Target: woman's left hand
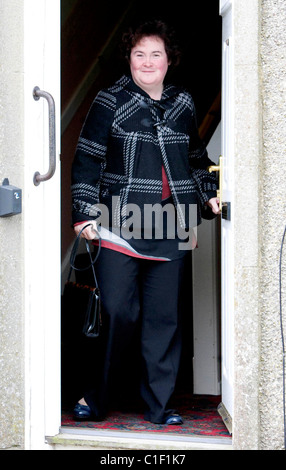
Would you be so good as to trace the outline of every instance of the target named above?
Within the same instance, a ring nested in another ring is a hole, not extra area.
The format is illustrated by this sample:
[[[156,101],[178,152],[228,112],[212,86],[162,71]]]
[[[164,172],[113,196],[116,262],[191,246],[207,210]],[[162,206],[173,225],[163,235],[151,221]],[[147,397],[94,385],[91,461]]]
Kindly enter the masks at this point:
[[[219,206],[219,202],[220,202],[219,198],[216,197],[211,199],[207,202],[207,205],[211,208],[213,213],[217,215],[221,213]]]

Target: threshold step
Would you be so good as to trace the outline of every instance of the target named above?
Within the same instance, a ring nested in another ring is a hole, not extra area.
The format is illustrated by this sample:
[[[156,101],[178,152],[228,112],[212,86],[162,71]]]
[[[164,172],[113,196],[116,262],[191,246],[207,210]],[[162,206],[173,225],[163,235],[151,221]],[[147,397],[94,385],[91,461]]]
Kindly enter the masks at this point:
[[[231,439],[216,438],[211,437],[205,438],[192,436],[164,435],[160,435],[153,433],[143,433],[139,435],[131,432],[121,432],[101,431],[81,430],[80,434],[77,429],[65,427],[58,436],[46,438],[48,444],[52,450],[146,450],[232,450],[232,443]]]

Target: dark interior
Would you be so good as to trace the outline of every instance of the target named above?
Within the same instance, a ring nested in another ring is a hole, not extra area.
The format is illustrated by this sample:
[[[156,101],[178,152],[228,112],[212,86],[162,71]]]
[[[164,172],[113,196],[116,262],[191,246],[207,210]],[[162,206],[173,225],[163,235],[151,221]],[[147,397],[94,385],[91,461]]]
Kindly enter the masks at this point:
[[[62,142],[61,157],[62,179],[62,259],[75,238],[71,223],[70,171],[77,140],[87,112],[95,96],[100,89],[111,85],[126,72],[126,64],[120,58],[118,45],[123,32],[128,26],[144,19],[159,18],[164,20],[175,28],[183,53],[181,65],[168,76],[168,80],[174,84],[184,86],[192,95],[195,102],[201,137],[207,144],[220,120],[221,64],[221,19],[219,15],[219,0],[206,0],[187,2],[179,0],[175,2],[153,1],[147,0],[143,2],[122,0],[118,2],[101,2],[94,0],[62,0]],[[178,391],[192,394],[192,288],[191,252],[187,265],[182,300],[184,342],[181,366],[178,382]],[[136,347],[136,337],[134,343],[130,346],[122,363],[122,369],[118,371],[125,384],[120,395],[116,394],[116,399],[126,404],[131,404],[130,397],[136,398],[138,362]],[[93,364],[87,361],[83,375],[92,373]],[[64,376],[68,377],[75,369],[75,364],[71,365],[70,372],[66,363]],[[67,393],[66,398],[72,400],[77,392],[75,386],[73,393]],[[69,379],[64,390],[70,389],[72,385]],[[87,357],[79,357],[79,365]],[[80,381],[73,377],[73,385]]]

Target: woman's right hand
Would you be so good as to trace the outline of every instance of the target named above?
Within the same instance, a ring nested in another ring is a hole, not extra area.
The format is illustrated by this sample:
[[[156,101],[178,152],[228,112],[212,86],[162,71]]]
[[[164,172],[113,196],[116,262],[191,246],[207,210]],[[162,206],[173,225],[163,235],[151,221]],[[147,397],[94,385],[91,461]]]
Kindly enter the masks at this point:
[[[95,220],[91,221],[76,225],[74,228],[74,230],[77,236],[83,228],[83,227],[89,223],[90,225],[82,232],[81,237],[86,239],[88,240],[92,240],[96,238],[97,238],[97,224]]]

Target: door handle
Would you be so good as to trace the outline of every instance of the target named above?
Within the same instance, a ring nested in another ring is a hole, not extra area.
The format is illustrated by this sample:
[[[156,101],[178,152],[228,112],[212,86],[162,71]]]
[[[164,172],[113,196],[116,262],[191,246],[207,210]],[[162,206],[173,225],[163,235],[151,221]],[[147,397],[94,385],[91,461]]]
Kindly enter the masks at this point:
[[[221,155],[219,158],[219,165],[213,165],[208,167],[208,168],[209,173],[215,172],[219,172],[219,188],[217,191],[217,196],[219,199],[219,207],[221,212],[222,210],[222,195],[223,175],[223,158]]]
[[[42,90],[41,91],[39,87],[35,87],[33,91],[33,97],[37,102],[40,98],[44,98],[47,100],[49,109],[49,168],[46,174],[42,175],[38,172],[35,173],[33,180],[35,186],[37,186],[42,182],[47,181],[52,178],[56,170],[56,141],[55,118],[55,103],[53,97],[48,93]]]

